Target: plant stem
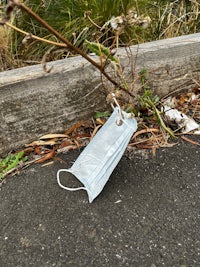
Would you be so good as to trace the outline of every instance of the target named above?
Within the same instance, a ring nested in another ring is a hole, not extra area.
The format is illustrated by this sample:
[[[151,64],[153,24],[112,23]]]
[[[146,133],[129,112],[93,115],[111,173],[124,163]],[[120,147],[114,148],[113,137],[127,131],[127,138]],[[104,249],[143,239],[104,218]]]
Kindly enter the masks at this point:
[[[57,46],[65,48],[67,48],[67,45],[64,43],[60,43],[48,40],[37,36],[33,35],[32,34],[22,30],[8,22],[7,22],[4,24],[11,28],[27,36],[31,35],[30,36],[31,38],[44,42]]]
[[[154,110],[157,117],[163,129],[167,132],[168,132],[171,137],[176,138],[173,131],[168,127],[166,126],[160,114],[160,111],[155,107],[154,106]]]

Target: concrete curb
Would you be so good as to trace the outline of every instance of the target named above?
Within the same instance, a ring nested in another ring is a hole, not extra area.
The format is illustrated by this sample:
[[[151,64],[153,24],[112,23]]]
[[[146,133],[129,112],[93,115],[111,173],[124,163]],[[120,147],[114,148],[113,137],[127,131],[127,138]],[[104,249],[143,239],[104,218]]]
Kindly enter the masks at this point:
[[[54,66],[50,73],[44,73],[41,65],[37,65],[8,71],[0,73],[0,117],[1,121],[0,136],[0,154],[22,145],[33,140],[46,133],[53,133],[63,131],[78,120],[90,117],[94,111],[106,109],[107,104],[105,100],[106,94],[102,81],[100,73],[83,59],[79,56],[73,58],[61,60],[49,63],[48,67]],[[133,75],[133,64],[137,72],[144,68],[148,71],[147,79],[149,84],[157,94],[164,95],[177,89],[190,88],[196,86],[193,79],[199,80],[200,76],[200,34],[194,34],[185,36],[142,44],[138,46],[133,46],[129,49],[121,48],[119,52],[125,75],[128,81],[132,81]],[[138,93],[138,89],[133,93]]]

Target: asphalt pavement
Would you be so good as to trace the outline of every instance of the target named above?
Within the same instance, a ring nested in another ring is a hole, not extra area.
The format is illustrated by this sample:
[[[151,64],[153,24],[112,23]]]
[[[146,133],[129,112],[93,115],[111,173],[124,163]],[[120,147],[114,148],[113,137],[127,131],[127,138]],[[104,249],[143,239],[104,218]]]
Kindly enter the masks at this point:
[[[139,152],[132,153],[131,159],[126,156],[123,157],[111,176],[102,193],[90,205],[85,190],[73,192],[66,191],[58,186],[55,173],[61,168],[68,168],[78,156],[79,151],[73,151],[60,156],[65,162],[55,160],[51,165],[44,167],[35,164],[13,177],[8,177],[0,190],[0,267],[72,267],[111,267],[125,266],[138,267],[196,267],[200,266],[200,147],[187,142],[179,141],[178,145],[168,148],[160,148],[154,156],[145,157]],[[62,177],[63,183],[69,183],[74,186],[78,184],[77,180],[72,178],[71,174],[65,173]]]

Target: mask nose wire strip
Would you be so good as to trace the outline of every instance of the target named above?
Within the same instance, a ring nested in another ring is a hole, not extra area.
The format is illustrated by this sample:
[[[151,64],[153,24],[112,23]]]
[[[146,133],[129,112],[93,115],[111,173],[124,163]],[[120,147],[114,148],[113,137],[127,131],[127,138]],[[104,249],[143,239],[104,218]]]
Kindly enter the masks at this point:
[[[64,186],[61,184],[59,174],[60,176],[60,172],[67,172],[71,173],[72,172],[66,169],[60,169],[59,171],[58,169],[57,176],[57,181],[60,187],[64,189],[69,191],[73,191],[84,190],[91,193],[88,189],[84,187],[72,188],[65,186]]]

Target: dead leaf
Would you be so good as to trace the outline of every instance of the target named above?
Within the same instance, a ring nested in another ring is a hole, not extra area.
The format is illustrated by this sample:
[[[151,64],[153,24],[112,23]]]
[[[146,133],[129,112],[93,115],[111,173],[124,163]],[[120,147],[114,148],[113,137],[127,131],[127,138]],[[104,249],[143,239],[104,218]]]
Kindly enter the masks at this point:
[[[78,149],[79,147],[80,149],[80,145],[77,139],[74,139],[74,142]]]
[[[72,150],[77,149],[77,146],[75,145],[72,145],[68,146],[61,148],[57,150],[57,153],[66,153]]]
[[[152,150],[160,147],[157,145],[147,145],[137,144],[136,146],[137,148],[148,149],[152,149]]]
[[[84,123],[84,121],[81,121],[75,124],[71,127],[65,132],[65,135],[69,135],[71,133],[76,129],[83,125]]]
[[[86,138],[90,138],[91,135],[87,133],[78,133],[74,135],[73,134],[73,138],[80,139]]]
[[[34,153],[40,155],[41,151],[41,147],[39,146],[38,146],[34,149]]]
[[[23,151],[25,155],[29,154],[34,151],[34,148],[32,147],[28,147],[23,150]]]
[[[186,141],[192,144],[200,146],[200,143],[197,142],[186,137],[187,136],[182,135],[181,138]]]
[[[48,162],[42,165],[41,167],[44,167],[54,164],[54,161],[49,161],[51,162]]]
[[[73,142],[71,140],[67,139],[68,140],[64,140],[60,145],[59,148],[62,148],[67,146],[72,145]]]
[[[179,105],[181,105],[181,106],[187,102],[188,102],[190,96],[188,92],[187,94],[182,94],[180,97],[178,103],[179,101]]]
[[[156,154],[156,148],[157,150],[158,146],[153,146],[152,149],[152,155],[155,156]]]
[[[150,133],[148,132],[153,133],[157,133],[160,131],[158,129],[154,128],[153,129],[149,128],[147,129],[143,129],[139,131],[136,132],[131,139],[131,140],[135,139],[138,135],[146,133]]]
[[[96,121],[98,124],[103,125],[105,124],[106,120],[101,118],[97,118]]]
[[[129,143],[129,145],[127,146],[133,147],[131,146],[135,146],[142,143],[148,142],[150,139],[150,138],[141,140],[138,141],[133,143]]]
[[[51,140],[45,141],[41,140],[39,141],[35,141],[29,144],[24,145],[27,147],[41,146],[40,145],[42,146],[43,145],[55,145],[57,142],[53,140]]]
[[[43,157],[35,161],[37,163],[42,163],[46,161],[47,160],[52,159],[55,155],[55,151],[53,150],[47,154]]]
[[[47,134],[45,135],[39,138],[41,139],[39,140],[43,139],[41,140],[47,139],[62,138],[64,138],[69,137],[65,134]]]
[[[94,139],[93,138],[96,134],[99,129],[102,125],[98,125],[98,127],[97,125],[91,135],[90,140]]]

